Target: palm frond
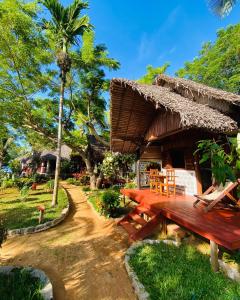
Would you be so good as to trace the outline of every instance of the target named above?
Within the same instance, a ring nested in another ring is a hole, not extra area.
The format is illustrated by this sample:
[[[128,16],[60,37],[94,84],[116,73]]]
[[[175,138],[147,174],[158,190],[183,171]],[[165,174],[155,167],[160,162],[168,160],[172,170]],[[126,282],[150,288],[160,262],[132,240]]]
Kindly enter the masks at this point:
[[[207,0],[208,5],[211,11],[217,15],[221,17],[227,16],[232,10],[234,6],[237,2],[239,0]]]

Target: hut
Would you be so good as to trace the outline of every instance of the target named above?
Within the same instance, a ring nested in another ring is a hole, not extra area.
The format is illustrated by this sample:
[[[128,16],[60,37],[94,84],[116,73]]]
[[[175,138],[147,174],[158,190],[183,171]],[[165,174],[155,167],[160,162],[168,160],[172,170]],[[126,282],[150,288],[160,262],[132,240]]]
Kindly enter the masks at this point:
[[[128,79],[112,79],[111,84],[111,150],[116,152],[129,153],[136,153],[138,157],[137,170],[139,187],[148,186],[147,166],[153,162],[158,163],[161,168],[171,167],[175,169],[177,187],[179,191],[191,195],[202,192],[210,183],[211,177],[210,168],[199,165],[198,157],[194,154],[198,140],[236,134],[240,123],[240,96],[180,78],[174,78],[160,74],[152,85],[145,85]]]

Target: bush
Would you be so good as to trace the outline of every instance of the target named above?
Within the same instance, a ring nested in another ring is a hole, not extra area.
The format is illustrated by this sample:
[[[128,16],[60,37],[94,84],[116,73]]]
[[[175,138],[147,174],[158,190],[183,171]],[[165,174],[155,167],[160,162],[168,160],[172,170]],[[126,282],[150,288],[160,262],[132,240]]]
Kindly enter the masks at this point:
[[[76,180],[75,178],[69,178],[65,181],[69,184],[75,184]]]
[[[6,240],[7,236],[7,230],[4,226],[3,222],[0,220],[0,249],[1,247],[3,242]]]
[[[18,189],[21,190],[24,186],[28,186],[26,187],[30,188],[34,182],[32,178],[19,178],[15,180],[15,183]]]
[[[1,184],[1,188],[5,189],[6,188],[10,188],[15,186],[16,185],[16,181],[13,179],[8,179],[6,178],[2,180]]]
[[[88,186],[84,186],[82,189],[82,191],[87,192],[91,191],[90,190],[90,187]]]
[[[101,199],[98,202],[98,207],[101,214],[108,217],[115,217],[119,208],[120,204],[120,200],[119,193],[115,191],[109,190],[110,191],[105,191],[102,195]]]
[[[36,173],[36,175],[35,173],[32,177],[33,182],[36,183],[45,183],[50,180],[50,177],[45,175]]]
[[[126,189],[133,189],[137,188],[137,184],[134,182],[128,182],[130,183],[126,183],[124,187]]]
[[[54,180],[49,180],[46,184],[46,189],[51,192],[52,190],[53,192],[54,186]]]
[[[27,198],[29,194],[30,188],[28,185],[25,185],[21,188],[20,193],[20,197],[22,201],[25,201]]]
[[[91,184],[90,183],[90,177],[86,175],[85,175],[81,177],[80,180],[80,184],[84,186]]]

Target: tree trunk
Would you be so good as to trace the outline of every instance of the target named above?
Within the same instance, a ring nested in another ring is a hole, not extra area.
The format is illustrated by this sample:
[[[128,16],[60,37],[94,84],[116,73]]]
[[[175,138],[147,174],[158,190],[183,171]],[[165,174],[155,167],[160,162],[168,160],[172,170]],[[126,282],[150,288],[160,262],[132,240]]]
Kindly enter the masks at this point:
[[[59,179],[60,171],[61,159],[61,155],[62,135],[62,127],[63,107],[64,97],[65,81],[65,77],[66,75],[64,71],[62,71],[60,92],[59,109],[58,129],[57,151],[56,164],[55,175],[54,184],[54,188],[52,202],[52,206],[56,206],[58,202],[58,195]]]
[[[91,162],[90,159],[85,159],[85,162],[88,175],[89,173],[90,181],[90,189],[92,190],[96,190],[97,186],[96,184],[97,178],[96,174],[94,172],[94,167]]]

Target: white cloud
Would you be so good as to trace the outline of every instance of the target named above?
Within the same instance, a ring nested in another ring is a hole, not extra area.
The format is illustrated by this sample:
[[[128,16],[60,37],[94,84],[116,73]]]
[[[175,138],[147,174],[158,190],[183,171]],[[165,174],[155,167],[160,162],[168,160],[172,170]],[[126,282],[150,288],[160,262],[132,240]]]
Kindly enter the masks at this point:
[[[157,52],[159,48],[159,44],[161,41],[161,37],[163,33],[166,34],[166,32],[170,30],[172,27],[176,25],[176,22],[181,9],[181,6],[177,6],[172,10],[166,18],[165,20],[160,26],[157,31],[151,34],[143,33],[140,39],[140,43],[139,43],[137,59],[139,62],[152,57],[154,55],[156,55],[156,50]],[[176,48],[174,45],[170,50],[165,53],[166,54],[163,53],[160,57],[163,55],[165,56],[167,53],[171,54],[175,52]]]

